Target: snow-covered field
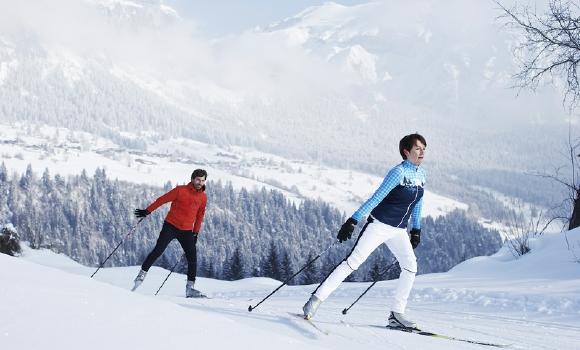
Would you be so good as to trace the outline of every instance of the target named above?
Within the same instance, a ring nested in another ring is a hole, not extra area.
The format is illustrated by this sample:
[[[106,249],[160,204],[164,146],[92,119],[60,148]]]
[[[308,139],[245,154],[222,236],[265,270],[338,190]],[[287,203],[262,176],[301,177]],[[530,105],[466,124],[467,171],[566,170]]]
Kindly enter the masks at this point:
[[[132,182],[163,186],[168,180],[174,184],[188,182],[191,172],[198,167],[208,169],[208,180],[230,182],[236,188],[265,188],[280,190],[291,200],[299,201],[305,198],[321,199],[350,215],[382,182],[383,178],[359,172],[333,168],[307,161],[286,159],[278,156],[240,147],[225,148],[185,139],[176,139],[158,142],[148,146],[148,152],[129,151],[109,141],[84,132],[74,132],[67,129],[26,124],[9,126],[0,124],[0,161],[4,162],[9,172],[23,173],[30,163],[39,174],[47,167],[51,174],[78,175],[84,168],[91,176],[96,168],[105,168],[109,177]],[[443,215],[457,208],[468,209],[466,204],[426,191],[423,214],[434,217]],[[385,171],[396,164],[385,164]]]
[[[254,305],[281,283],[270,279],[254,278],[231,282],[199,278],[197,287],[210,295],[212,299],[184,299],[185,275],[172,274],[158,296],[153,296],[169,272],[160,268],[152,268],[143,285],[134,293],[129,290],[138,267],[102,268],[93,279],[88,278],[96,268],[81,266],[66,257],[51,252],[25,249],[23,257],[15,258],[0,254],[0,343],[3,349],[110,349],[114,348],[151,349],[181,349],[185,348],[238,349],[480,349],[484,346],[391,331],[377,327],[385,324],[394,281],[380,282],[344,316],[340,313],[367,287],[369,283],[344,283],[321,307],[315,318],[316,325],[330,333],[326,335],[289,313],[297,313],[315,286],[286,286],[252,312],[248,312],[248,305]],[[568,245],[563,234],[547,234],[532,242],[532,253],[516,260],[504,249],[491,257],[481,257],[468,260],[446,273],[419,276],[410,298],[408,313],[424,329],[455,337],[509,345],[509,349],[578,349],[580,342],[580,229],[567,232]]]

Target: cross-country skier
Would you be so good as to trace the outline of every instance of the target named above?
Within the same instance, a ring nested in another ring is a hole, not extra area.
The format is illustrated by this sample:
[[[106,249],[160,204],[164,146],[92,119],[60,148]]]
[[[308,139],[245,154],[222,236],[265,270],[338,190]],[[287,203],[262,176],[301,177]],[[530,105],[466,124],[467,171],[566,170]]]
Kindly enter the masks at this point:
[[[303,308],[305,319],[311,319],[320,305],[341,283],[344,279],[357,269],[380,244],[385,243],[399,262],[401,270],[388,321],[390,327],[416,328],[416,323],[404,315],[407,302],[417,271],[416,257],[413,250],[419,244],[421,230],[420,221],[426,175],[421,165],[425,154],[426,142],[423,136],[414,133],[401,138],[398,148],[404,161],[390,170],[377,190],[340,228],[337,237],[341,243],[351,238],[355,225],[371,212],[351,252],[325,279],[317,288]],[[408,220],[411,224],[410,239],[407,230]]]
[[[164,251],[169,243],[174,239],[178,240],[185,253],[188,264],[188,268],[186,288],[186,297],[199,297],[203,296],[194,286],[196,278],[196,267],[197,263],[196,244],[206,209],[207,197],[205,193],[205,184],[207,177],[207,172],[202,169],[196,169],[192,174],[190,183],[176,187],[170,191],[158,198],[145,209],[135,209],[134,213],[137,218],[145,217],[165,203],[171,202],[171,207],[165,219],[163,226],[156,244],[143,263],[140,271],[134,281],[134,290],[142,283],[149,269],[155,261]]]

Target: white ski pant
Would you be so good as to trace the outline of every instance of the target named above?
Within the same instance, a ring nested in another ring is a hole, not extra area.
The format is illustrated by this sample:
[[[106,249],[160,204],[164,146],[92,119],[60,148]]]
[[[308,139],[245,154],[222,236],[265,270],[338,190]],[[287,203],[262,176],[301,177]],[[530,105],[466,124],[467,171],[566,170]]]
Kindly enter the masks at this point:
[[[412,248],[406,229],[393,227],[375,220],[368,224],[366,228],[359,237],[353,249],[347,258],[333,270],[333,271],[322,283],[314,293],[320,300],[324,301],[351,273],[357,269],[380,244],[385,243],[398,261],[401,271],[398,281],[391,310],[400,313],[404,313],[409,295],[412,288],[417,270],[417,266],[416,257]]]

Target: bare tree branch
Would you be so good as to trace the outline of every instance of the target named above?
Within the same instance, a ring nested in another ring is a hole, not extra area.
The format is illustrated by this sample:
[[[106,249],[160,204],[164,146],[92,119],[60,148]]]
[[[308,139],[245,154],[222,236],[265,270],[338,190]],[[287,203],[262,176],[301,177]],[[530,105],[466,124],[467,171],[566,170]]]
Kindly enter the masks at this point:
[[[550,0],[548,10],[539,16],[535,11],[526,6],[507,8],[497,1],[495,1],[503,13],[499,18],[504,21],[506,25],[514,29],[522,35],[523,41],[514,48],[515,55],[521,59],[519,72],[514,75],[518,88],[528,88],[535,90],[541,81],[548,76],[552,78],[561,77],[565,80],[564,103],[569,103],[570,110],[576,107],[580,101],[580,83],[578,72],[580,61],[580,6],[572,1]]]

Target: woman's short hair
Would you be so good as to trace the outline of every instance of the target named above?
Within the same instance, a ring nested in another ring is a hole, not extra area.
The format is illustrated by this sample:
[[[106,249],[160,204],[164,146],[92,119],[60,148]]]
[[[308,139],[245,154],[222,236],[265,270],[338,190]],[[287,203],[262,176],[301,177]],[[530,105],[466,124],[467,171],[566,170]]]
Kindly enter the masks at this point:
[[[425,138],[421,135],[417,133],[413,133],[415,134],[410,134],[405,136],[400,140],[399,145],[399,150],[401,155],[403,159],[407,159],[403,151],[406,150],[410,152],[413,147],[416,143],[417,140],[420,141],[426,148],[427,144]]]

